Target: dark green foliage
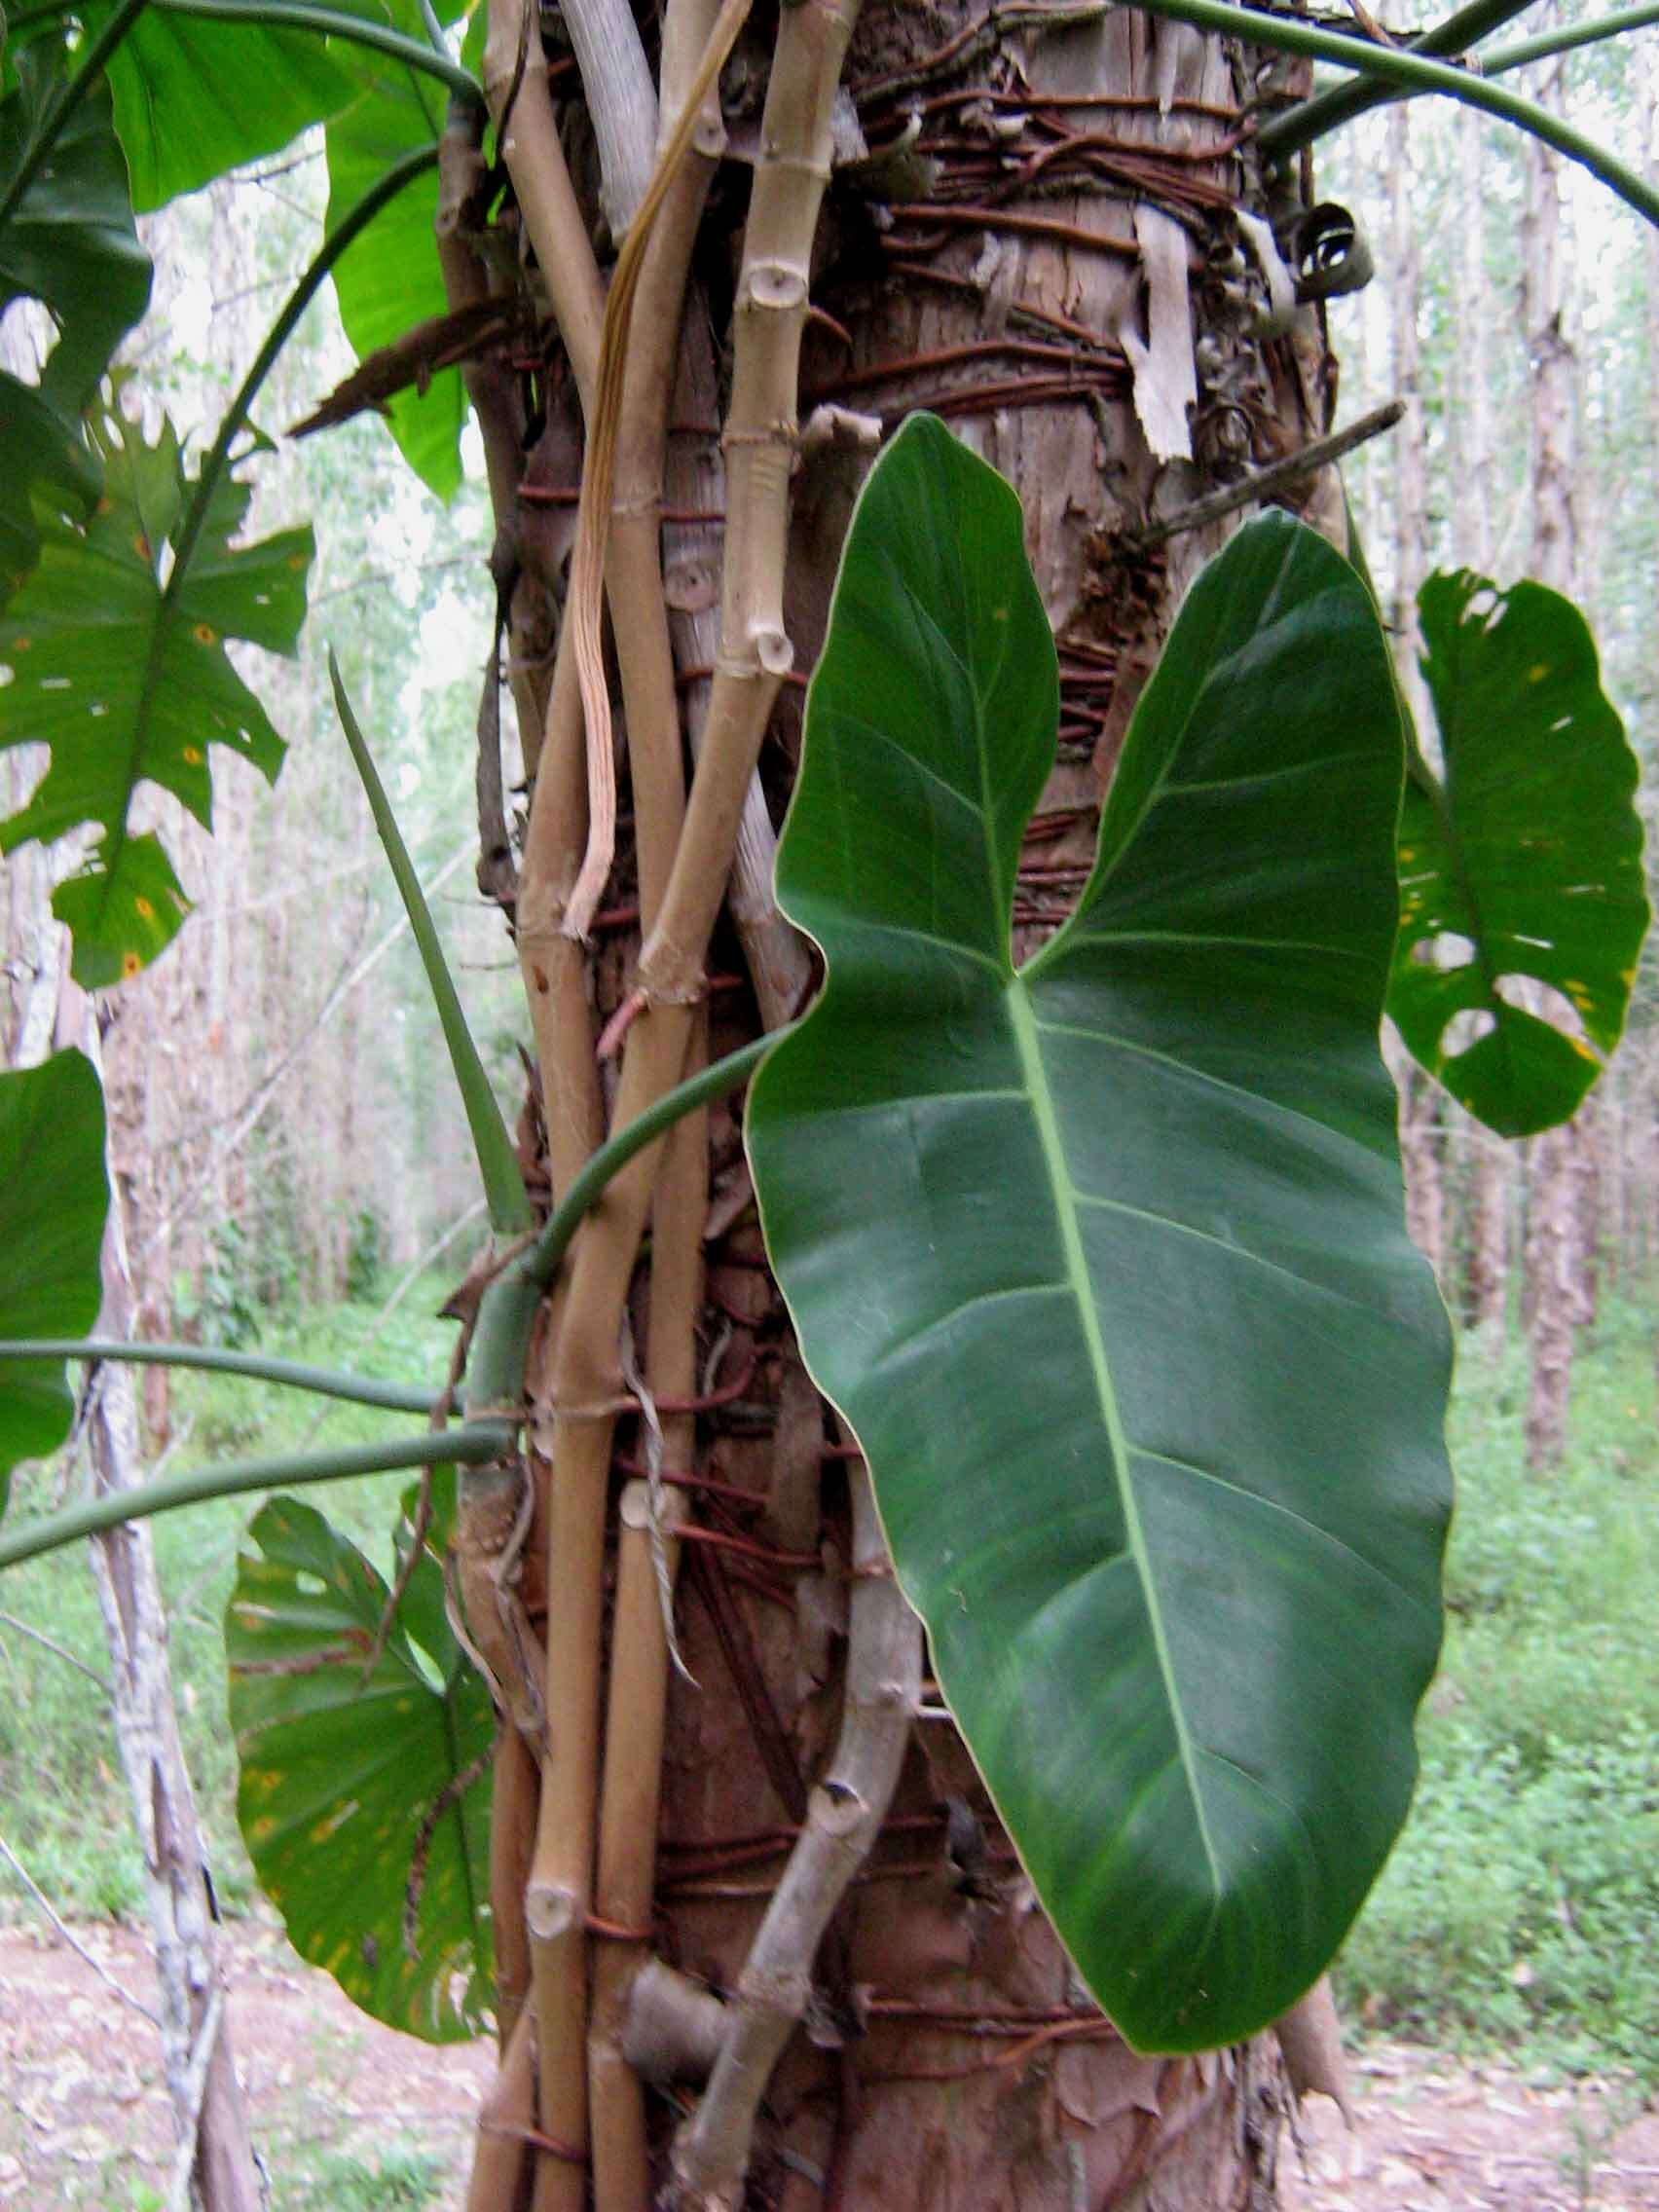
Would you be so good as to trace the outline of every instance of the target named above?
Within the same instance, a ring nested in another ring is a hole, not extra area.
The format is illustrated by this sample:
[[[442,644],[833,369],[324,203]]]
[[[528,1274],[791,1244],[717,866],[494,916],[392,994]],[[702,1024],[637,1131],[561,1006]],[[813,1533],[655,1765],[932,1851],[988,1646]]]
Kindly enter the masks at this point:
[[[0,1074],[0,1338],[81,1337],[92,1329],[101,1304],[100,1259],[107,1202],[102,1094],[93,1066],[79,1051],[64,1051],[36,1068]],[[12,1361],[0,1366],[0,1512],[5,1507],[11,1471],[18,1461],[52,1453],[69,1433],[74,1405],[60,1361]]]
[[[1503,592],[1468,571],[1430,576],[1419,597],[1425,675],[1440,732],[1445,771],[1439,780],[1419,760],[1407,785],[1400,824],[1401,927],[1387,1007],[1412,1053],[1481,1120],[1504,1135],[1527,1135],[1570,1119],[1619,1040],[1648,917],[1636,793],[1639,770],[1616,712],[1602,690],[1595,643],[1581,613],[1562,595],[1528,581]],[[1522,1001],[1538,984],[1560,995],[1568,1030]],[[1463,1034],[1469,1017],[1482,1034]]]
[[[783,903],[826,950],[827,993],[755,1079],[748,1140],[769,1248],[811,1368],[864,1442],[901,1579],[927,1623],[938,1676],[1046,1906],[1106,2010],[1137,2046],[1192,2049],[1248,2033],[1283,2011],[1319,1973],[1351,1922],[1404,1817],[1414,1771],[1412,1721],[1439,1645],[1438,1568],[1451,1487],[1441,1436],[1450,1345],[1431,1275],[1404,1234],[1392,1093],[1376,1044],[1394,924],[1393,829],[1402,761],[1392,679],[1377,617],[1353,571],[1313,534],[1275,515],[1243,530],[1194,589],[1134,719],[1101,824],[1098,864],[1070,923],[1020,972],[1010,961],[1011,905],[1021,834],[1054,754],[1055,654],[1009,488],[928,418],[905,427],[869,477],[848,539],[778,874]]]
[[[387,1236],[384,1219],[373,1207],[363,1206],[355,1214],[346,1259],[344,1289],[349,1300],[356,1302],[373,1299],[380,1289],[387,1260]]]

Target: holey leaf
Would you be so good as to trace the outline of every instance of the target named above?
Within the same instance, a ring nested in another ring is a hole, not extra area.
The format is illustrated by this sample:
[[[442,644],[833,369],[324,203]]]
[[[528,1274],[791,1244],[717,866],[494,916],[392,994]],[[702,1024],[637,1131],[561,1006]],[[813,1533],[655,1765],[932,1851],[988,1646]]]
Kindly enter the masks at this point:
[[[285,749],[261,706],[229,661],[224,640],[235,637],[283,654],[293,650],[305,613],[305,586],[314,541],[308,526],[239,548],[230,543],[245,519],[249,490],[227,475],[219,481],[187,570],[169,576],[167,559],[193,492],[169,424],[151,447],[137,427],[113,415],[93,427],[104,469],[104,494],[89,517],[76,504],[36,498],[42,549],[37,566],[0,618],[0,748],[40,743],[51,749],[48,767],[24,807],[0,824],[0,854],[33,837],[48,843],[89,823],[104,830],[82,868],[58,886],[53,908],[72,930],[74,977],[92,989],[136,973],[176,935],[188,903],[160,839],[129,825],[135,793],[145,780],[172,793],[205,827],[211,827],[210,746],[228,746],[275,780]]]
[[[352,2002],[384,2022],[437,2043],[480,2034],[492,1985],[488,1859],[488,1755],[495,1732],[488,1691],[448,1630],[439,1566],[424,1551],[395,1625],[365,1682],[365,1671],[387,1600],[387,1587],[363,1555],[311,1507],[279,1495],[252,1521],[226,1616],[231,1718],[240,1761],[238,1816],[254,1869],[301,1955],[330,1972]]]
[[[101,1303],[100,1260],[108,1197],[104,1152],[105,1127],[102,1095],[95,1070],[80,1051],[67,1051],[33,1068],[0,1074],[0,1339],[82,1337],[94,1325]],[[61,1360],[0,1362],[0,1510],[4,1510],[11,1472],[18,1462],[54,1452],[69,1434],[73,1404]]]
[[[1040,1897],[1097,1999],[1137,2048],[1181,2051],[1228,2043],[1281,2015],[1330,1962],[1401,1825],[1415,1776],[1413,1718],[1439,1650],[1438,1583],[1451,1483],[1442,1435],[1450,1333],[1428,1268],[1405,1235],[1392,1095],[1377,1041],[1394,922],[1393,838],[1402,757],[1386,647],[1362,585],[1323,539],[1277,514],[1248,525],[1195,585],[1134,719],[1100,825],[1098,862],[1070,922],[1020,971],[1011,965],[1010,921],[1021,835],[1054,756],[1056,658],[1009,487],[925,417],[903,429],[866,486],[848,539],[778,871],[781,901],[827,956],[826,993],[755,1079],[747,1136],[768,1246],[812,1372],[862,1440],[901,1583],[928,1625],[936,1674]]]
[[[1431,575],[1419,596],[1423,669],[1443,743],[1443,779],[1417,760],[1406,789],[1399,832],[1401,925],[1387,1008],[1411,1052],[1477,1118],[1506,1136],[1527,1136],[1571,1118],[1620,1038],[1648,915],[1636,793],[1639,769],[1615,711],[1601,688],[1595,644],[1583,618],[1567,599],[1533,581],[1502,591],[1468,571]]]

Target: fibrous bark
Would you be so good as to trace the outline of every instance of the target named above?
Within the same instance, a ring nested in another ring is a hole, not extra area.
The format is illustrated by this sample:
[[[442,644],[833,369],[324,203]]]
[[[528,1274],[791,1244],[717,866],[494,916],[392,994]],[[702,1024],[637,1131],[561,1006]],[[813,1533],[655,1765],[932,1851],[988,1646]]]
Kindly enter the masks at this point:
[[[568,1183],[606,1092],[613,1124],[645,1109],[703,1047],[717,1052],[793,1012],[813,971],[764,883],[842,534],[871,450],[910,406],[932,406],[1015,483],[1062,662],[1060,758],[1023,857],[1015,919],[1023,944],[1052,929],[1082,879],[1119,741],[1184,586],[1233,522],[1145,535],[1211,488],[1279,461],[1330,427],[1332,365],[1266,220],[1239,227],[1235,203],[1269,203],[1243,144],[1261,68],[1184,28],[1078,0],[978,13],[961,0],[927,13],[809,0],[752,22],[690,157],[710,203],[684,312],[666,453],[643,433],[619,478],[606,578],[623,706],[616,858],[585,949],[570,935],[568,903],[588,832],[580,700],[563,639],[538,748],[516,921],[540,1062],[552,1187]],[[710,1111],[708,1192],[642,1153],[581,1233],[532,1376],[530,1430],[538,1484],[524,1602],[548,1642],[538,1833],[526,1916],[536,1960],[536,2203],[630,2212],[665,2188],[686,2205],[828,2205],[1249,2207],[1268,2202],[1284,2085],[1274,2044],[1178,2062],[1131,2055],[1089,2000],[1046,1923],[955,1732],[928,1696],[917,1628],[886,1577],[862,1472],[799,1370],[760,1248],[731,1107]],[[562,349],[594,425],[597,206],[571,195],[564,127],[532,25],[500,4],[487,70],[509,171],[554,310],[533,401],[558,384]],[[660,687],[635,682],[666,598],[683,728],[699,757],[682,828]],[[675,0],[664,28],[661,132],[710,17],[700,0]],[[521,2116],[529,2062],[522,2021],[505,2054],[498,2110]],[[668,1994],[648,2071],[636,2065],[636,1993]],[[496,2136],[489,2157],[504,2192],[529,2178]],[[1295,494],[1335,528],[1329,473]],[[678,1674],[662,1604],[679,1556]],[[645,1278],[637,1248],[647,1216],[664,1281]],[[687,1299],[702,1354],[687,1389]],[[595,1028],[622,1063],[595,1074]],[[666,503],[660,581],[652,502]]]

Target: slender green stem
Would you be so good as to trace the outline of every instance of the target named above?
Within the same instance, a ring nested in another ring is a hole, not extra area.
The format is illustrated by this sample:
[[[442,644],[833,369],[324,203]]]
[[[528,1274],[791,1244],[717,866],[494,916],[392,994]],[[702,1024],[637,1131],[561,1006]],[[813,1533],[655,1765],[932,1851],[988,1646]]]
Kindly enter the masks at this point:
[[[164,608],[174,598],[192,558],[215,490],[228,461],[231,445],[245,423],[254,398],[301,316],[334,264],[380,211],[416,177],[437,165],[438,151],[436,144],[416,149],[392,166],[327,236],[277,316],[221,424],[213,446],[203,464],[190,504],[174,541],[173,562],[163,594]]]
[[[1351,80],[1323,90],[1275,118],[1259,131],[1259,142],[1265,152],[1277,159],[1400,95],[1384,86],[1359,80]],[[1533,0],[1475,0],[1408,41],[1406,50],[1424,56],[1463,55],[1480,40],[1523,13]],[[1480,64],[1483,75],[1489,71],[1484,56]]]
[[[624,1128],[612,1135],[582,1166],[526,1256],[527,1273],[543,1290],[550,1287],[576,1227],[607,1186],[628,1162],[683,1117],[703,1105],[726,1095],[746,1082],[768,1053],[795,1025],[792,1023],[770,1032],[716,1061],[663,1094]]]
[[[230,1462],[169,1476],[129,1490],[105,1492],[47,1517],[0,1529],[0,1567],[14,1565],[120,1525],[213,1498],[287,1485],[299,1485],[440,1463],[478,1464],[501,1457],[512,1449],[514,1432],[511,1423],[492,1420],[365,1446]]]
[[[336,707],[389,866],[398,888],[447,1046],[468,1123],[492,1226],[498,1235],[511,1235],[527,1232],[535,1222],[513,1145],[467,1024],[425,900],[382,782],[345,690],[336,656],[331,647],[328,662]]]
[[[423,23],[428,42],[434,53],[441,55],[447,60],[450,56],[442,26],[430,0],[420,0],[420,10]]]
[[[406,36],[381,21],[299,0],[147,0],[154,11],[209,20],[252,23],[266,28],[303,30],[368,48],[439,79],[456,93],[481,106],[484,96],[474,77],[445,52],[435,52],[426,42]],[[12,19],[16,31],[31,23],[76,14],[80,0],[48,0],[48,4],[25,10]]]
[[[683,1116],[738,1088],[793,1024],[770,1032],[706,1067],[666,1093],[592,1154],[561,1198],[536,1238],[488,1285],[481,1301],[472,1341],[465,1404],[469,1419],[516,1408],[522,1399],[524,1366],[537,1304],[552,1283],[575,1231],[613,1176]]]
[[[1412,91],[1441,92],[1461,103],[1511,122],[1593,174],[1647,221],[1659,228],[1659,192],[1590,138],[1545,108],[1470,73],[1407,51],[1319,29],[1306,23],[1231,4],[1231,0],[1130,0],[1141,12],[1167,18],[1258,46],[1339,62],[1366,76]]]
[[[1577,48],[1659,23],[1659,4],[1649,0],[1646,4],[1629,7],[1597,18],[1545,31],[1498,49],[1482,57],[1483,72],[1489,76],[1501,74]]]
[[[26,1359],[67,1359],[158,1365],[222,1373],[390,1411],[429,1415],[438,1400],[431,1390],[259,1355],[184,1344],[92,1339],[0,1340],[0,1361]]]
[[[0,227],[9,220],[22,201],[73,115],[100,76],[109,58],[125,38],[149,0],[125,0],[90,46],[24,156],[0,202]]]

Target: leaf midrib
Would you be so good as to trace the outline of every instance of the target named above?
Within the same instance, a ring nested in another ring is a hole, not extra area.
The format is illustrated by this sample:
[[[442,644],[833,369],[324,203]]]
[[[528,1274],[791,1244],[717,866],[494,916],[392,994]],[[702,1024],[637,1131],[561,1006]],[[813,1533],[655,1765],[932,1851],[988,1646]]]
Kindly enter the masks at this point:
[[[1210,1873],[1213,1900],[1224,1887],[1214,1843],[1209,1833],[1193,1744],[1186,1723],[1137,1501],[1128,1472],[1129,1452],[1094,1302],[1070,1174],[1039,1040],[1038,1026],[1023,975],[1012,977],[1005,997],[1050,1185],[1065,1258],[1066,1283],[1076,1303],[1122,1503],[1128,1548],[1142,1586],[1154,1647],[1164,1688],[1179,1756]]]

